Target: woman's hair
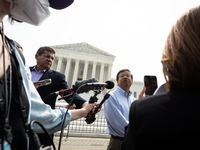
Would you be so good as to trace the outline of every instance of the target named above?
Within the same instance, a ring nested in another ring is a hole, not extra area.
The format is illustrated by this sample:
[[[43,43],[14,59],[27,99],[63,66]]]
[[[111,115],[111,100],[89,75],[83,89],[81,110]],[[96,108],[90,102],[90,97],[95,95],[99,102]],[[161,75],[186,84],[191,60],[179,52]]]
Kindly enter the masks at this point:
[[[182,89],[195,88],[200,87],[200,6],[198,6],[190,10],[181,16],[180,18],[172,28],[170,33],[168,36],[164,49],[162,56],[163,71],[166,81],[167,86],[169,91],[179,90]]]

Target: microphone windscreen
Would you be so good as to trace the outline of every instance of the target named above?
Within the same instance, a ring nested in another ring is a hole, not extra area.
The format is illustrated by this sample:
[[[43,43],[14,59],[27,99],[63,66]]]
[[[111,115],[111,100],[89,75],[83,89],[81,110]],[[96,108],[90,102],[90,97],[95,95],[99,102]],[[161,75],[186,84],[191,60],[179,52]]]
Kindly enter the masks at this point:
[[[79,94],[79,93],[90,92],[88,91],[93,90],[93,87],[91,86],[87,87],[83,86],[89,83],[92,83],[97,82],[97,79],[93,78],[91,78],[86,80],[80,81],[76,81],[75,85],[74,85],[73,89],[76,90],[79,88],[80,89],[76,92]]]
[[[112,81],[108,81],[104,82],[107,83],[106,88],[108,89],[112,89],[114,86],[114,82]]]
[[[80,81],[76,81],[75,86],[79,87],[79,86],[89,83],[97,82],[97,79],[93,78],[91,78],[89,79]]]

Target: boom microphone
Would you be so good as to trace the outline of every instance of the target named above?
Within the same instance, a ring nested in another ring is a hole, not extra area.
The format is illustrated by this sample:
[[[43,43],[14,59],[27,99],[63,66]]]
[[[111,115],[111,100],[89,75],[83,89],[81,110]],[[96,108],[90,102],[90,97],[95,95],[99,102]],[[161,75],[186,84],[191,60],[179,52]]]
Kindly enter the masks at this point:
[[[99,82],[93,83],[87,83],[86,86],[93,86],[95,90],[97,87],[97,89],[101,87],[104,87],[108,89],[112,89],[114,86],[114,82],[112,81],[107,81],[104,83],[97,83]]]
[[[62,89],[62,90],[50,93],[49,97],[50,96],[61,95],[62,98],[65,94],[66,95],[71,94],[75,91],[81,86],[85,85],[92,82],[93,83],[97,82],[98,81],[94,78],[91,78],[86,80],[80,81],[76,81],[75,85],[73,85],[73,88],[69,89],[71,88],[66,89]],[[86,90],[85,90],[81,92],[78,92],[77,90],[78,95],[80,93],[87,92],[90,90],[88,89]]]
[[[91,78],[86,80],[80,81],[76,81],[74,85],[73,84],[73,88],[75,91],[78,90],[77,92],[78,94],[81,93],[87,92],[93,89],[90,88],[86,89],[85,88],[82,92],[80,89],[82,87],[83,87],[89,83],[93,83],[98,82],[95,78]]]
[[[114,82],[112,81],[107,81],[104,83],[94,82],[90,83],[86,83],[84,87],[83,85],[77,92],[78,93],[89,92],[87,91],[94,90],[103,90],[104,88],[111,89],[114,87]]]

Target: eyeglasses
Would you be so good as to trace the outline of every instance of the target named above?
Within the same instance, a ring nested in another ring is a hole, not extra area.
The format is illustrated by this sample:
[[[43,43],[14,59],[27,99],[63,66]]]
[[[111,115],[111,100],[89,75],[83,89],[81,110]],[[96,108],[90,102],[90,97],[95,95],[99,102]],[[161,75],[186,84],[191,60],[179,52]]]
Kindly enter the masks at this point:
[[[120,78],[127,77],[131,77],[131,75],[129,74],[120,74],[119,78],[120,76]]]

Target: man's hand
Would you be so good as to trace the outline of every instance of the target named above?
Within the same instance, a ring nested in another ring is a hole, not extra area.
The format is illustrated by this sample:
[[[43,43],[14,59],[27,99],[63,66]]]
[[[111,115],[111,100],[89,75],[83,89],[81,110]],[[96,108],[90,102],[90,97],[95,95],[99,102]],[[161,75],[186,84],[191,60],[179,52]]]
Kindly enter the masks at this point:
[[[71,110],[76,108],[76,105],[74,104],[68,108]],[[67,109],[68,107],[68,105],[64,105],[63,107]]]
[[[146,87],[143,87],[143,89],[140,93],[139,96],[139,100],[146,97],[145,96]]]
[[[40,86],[38,85],[34,85],[36,89]]]

